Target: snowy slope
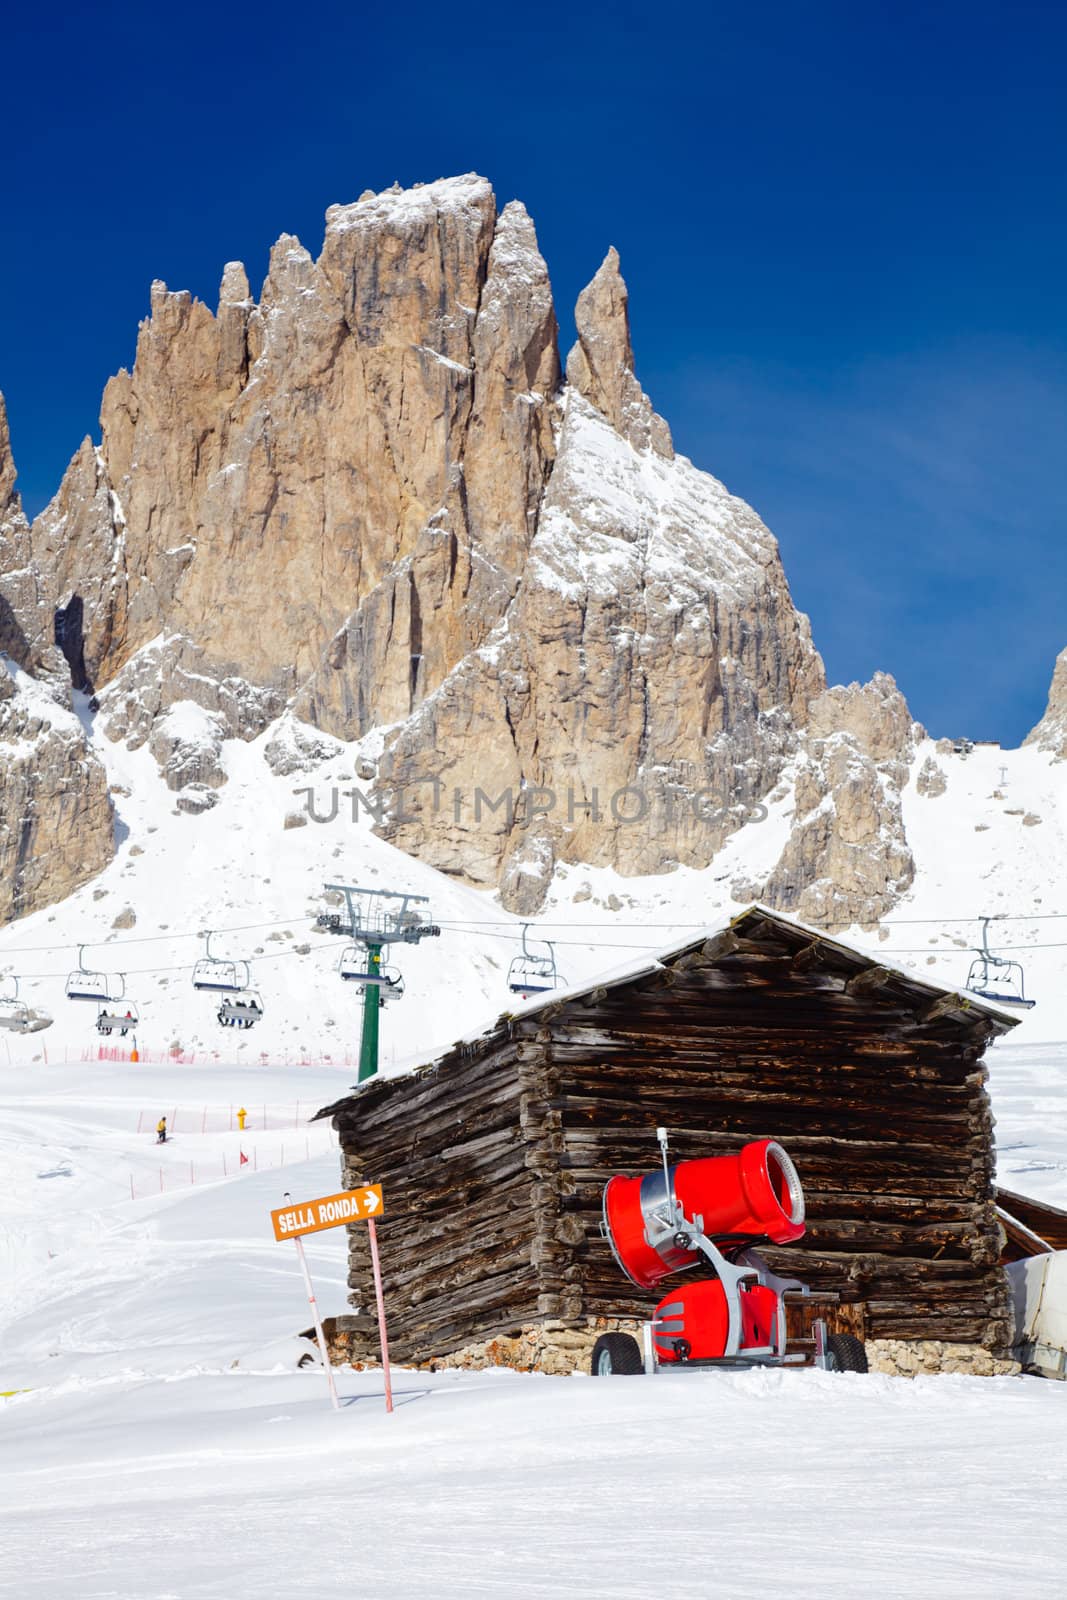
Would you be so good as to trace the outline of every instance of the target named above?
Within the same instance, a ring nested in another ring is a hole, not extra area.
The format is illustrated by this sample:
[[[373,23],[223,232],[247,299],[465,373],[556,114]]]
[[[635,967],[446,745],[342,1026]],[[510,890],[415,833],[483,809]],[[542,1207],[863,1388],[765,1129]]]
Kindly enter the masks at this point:
[[[345,747],[310,773],[275,778],[262,757],[270,731],[251,744],[230,740],[222,747],[229,777],[213,810],[197,817],[179,814],[147,747],[134,752],[93,733],[116,795],[120,843],[115,862],[67,902],[0,929],[0,970],[19,974],[22,998],[54,1015],[51,1029],[27,1036],[0,1034],[0,1061],[78,1060],[98,1047],[93,1006],[65,1001],[62,983],[85,942],[87,964],[125,972],[127,992],[140,1008],[139,1045],[151,1057],[179,1043],[185,1051],[259,1059],[355,1060],[360,1020],[360,996],[335,974],[341,943],[313,930],[326,880],[403,888],[428,896],[443,937],[393,954],[407,981],[407,996],[384,1014],[382,1052],[385,1069],[433,1055],[514,1003],[505,983],[509,961],[519,950],[520,924],[487,894],[467,889],[374,837],[366,810],[351,820],[356,748]],[[877,931],[851,929],[852,940],[912,966],[931,982],[957,988],[965,983],[981,914],[1005,914],[1015,919],[994,925],[993,945],[1022,957],[1037,1006],[1014,1033],[1017,1041],[1067,1040],[1067,987],[1062,980],[1067,938],[1067,766],[1036,750],[977,747],[968,757],[935,754],[949,781],[946,793],[933,799],[919,794],[913,779],[935,746],[920,743],[904,799],[905,822],[917,869],[915,886]],[[580,866],[560,866],[533,934],[555,941],[560,970],[571,983],[663,947],[741,908],[730,885],[766,879],[782,851],[791,823],[791,793],[730,839],[710,867],[640,879]],[[191,991],[191,967],[203,948],[198,929],[244,929],[216,940],[218,952],[250,958],[267,1013],[256,1029],[237,1035],[218,1026],[211,997]],[[305,812],[310,785],[316,815],[329,817],[337,793],[336,819],[285,829],[286,815]],[[133,928],[111,926],[129,907],[137,918]]]
[[[397,1412],[384,1415],[379,1373],[339,1373],[343,1410],[331,1412],[320,1370],[295,1370],[307,1311],[293,1247],[274,1243],[267,1215],[287,1188],[298,1198],[331,1191],[338,1177],[335,1151],[270,1170],[181,1186],[186,1162],[206,1173],[222,1151],[281,1135],[222,1131],[230,1107],[262,1094],[272,1112],[335,1094],[343,1069],[219,1067],[42,1066],[28,1094],[23,1070],[0,1066],[0,1351],[0,1399],[1,1593],[30,1600],[290,1600],[297,1594],[383,1593],[395,1600],[538,1600],[577,1592],[597,1600],[690,1600],[830,1587],[845,1600],[1028,1599],[1057,1592],[1064,1581],[1062,1456],[1067,1387],[1034,1379],[899,1379],[813,1373],[683,1374],[636,1380],[549,1379],[500,1372],[396,1373]],[[1051,1116],[1046,1085],[1065,1074],[1067,1050],[993,1054],[994,1106],[1011,1131],[1013,1169],[1049,1160],[1067,1189],[1067,1137]],[[345,1310],[344,1230],[306,1241],[324,1313]],[[163,1152],[136,1126],[146,1099],[153,1113],[170,1099],[178,1106],[178,1137]],[[174,1186],[148,1200],[120,1198],[128,1170],[148,1176],[163,1163]],[[380,1233],[388,1292],[388,1193]]]

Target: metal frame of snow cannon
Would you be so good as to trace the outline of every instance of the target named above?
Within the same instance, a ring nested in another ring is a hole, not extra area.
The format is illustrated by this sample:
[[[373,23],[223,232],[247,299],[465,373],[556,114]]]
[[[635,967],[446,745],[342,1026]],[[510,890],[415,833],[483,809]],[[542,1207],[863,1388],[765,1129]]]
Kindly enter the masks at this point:
[[[972,992],[999,1005],[1029,1010],[1035,1008],[1036,1002],[1025,995],[1025,972],[1021,962],[996,955],[989,949],[988,938],[989,925],[993,918],[981,917],[982,931],[982,949],[976,952],[969,969],[965,987]],[[1004,983],[1010,986],[1009,993],[1000,992],[997,988],[997,974],[1002,974]]]
[[[528,933],[530,924],[524,923],[522,927],[522,954],[513,958],[509,967],[507,982],[511,992],[526,998],[534,994],[548,993],[567,987],[566,979],[558,972],[553,945],[550,941],[542,941],[548,952],[547,956],[538,955],[528,947]]]
[[[730,1260],[706,1232],[704,1216],[688,1216],[675,1196],[668,1159],[668,1136],[665,1128],[656,1129],[662,1157],[662,1190],[659,1200],[641,1195],[641,1210],[645,1227],[645,1242],[654,1250],[667,1245],[680,1254],[703,1258],[711,1268],[724,1293],[727,1315],[727,1335],[721,1356],[693,1357],[676,1347],[688,1342],[674,1337],[682,1330],[676,1316],[685,1310],[684,1303],[657,1305],[660,1315],[642,1322],[641,1359],[646,1375],[689,1368],[741,1368],[753,1366],[814,1366],[828,1371],[833,1365],[825,1319],[814,1319],[811,1328],[813,1354],[810,1361],[804,1352],[788,1353],[784,1294],[788,1292],[808,1297],[810,1288],[799,1280],[782,1278],[773,1273],[753,1247],[763,1235],[736,1236],[736,1259]],[[772,1340],[764,1345],[742,1346],[744,1323],[741,1297],[750,1283],[770,1290],[777,1299]],[[606,1187],[602,1230],[624,1275],[637,1282],[619,1253],[607,1216],[607,1191]],[[672,1360],[663,1360],[655,1346],[675,1340],[676,1352]],[[679,1266],[697,1264],[683,1261],[669,1268],[667,1276]],[[727,1237],[719,1236],[719,1243],[728,1243]]]
[[[197,960],[193,972],[192,983],[195,990],[225,993],[235,993],[248,990],[251,984],[251,969],[247,960],[220,958],[212,955],[210,949],[211,939],[216,936],[210,931],[205,933],[205,955]]]
[[[84,964],[84,945],[79,945],[79,967],[69,974],[66,981],[65,992],[67,999],[104,1005],[120,1003],[125,997],[125,979],[121,973],[106,973],[89,971]]]

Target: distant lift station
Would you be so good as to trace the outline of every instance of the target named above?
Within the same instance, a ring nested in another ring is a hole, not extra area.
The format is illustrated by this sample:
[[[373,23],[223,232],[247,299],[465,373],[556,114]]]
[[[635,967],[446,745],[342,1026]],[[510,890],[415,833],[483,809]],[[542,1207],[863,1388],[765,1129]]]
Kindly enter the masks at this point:
[[[344,910],[320,912],[316,920],[316,927],[352,941],[342,952],[338,964],[339,977],[363,990],[363,1016],[358,1078],[361,1083],[377,1074],[379,1051],[379,1015],[382,1004],[403,997],[404,979],[398,968],[382,963],[390,944],[417,944],[427,937],[440,937],[441,928],[431,921],[426,896],[327,883],[325,894],[343,900]]]

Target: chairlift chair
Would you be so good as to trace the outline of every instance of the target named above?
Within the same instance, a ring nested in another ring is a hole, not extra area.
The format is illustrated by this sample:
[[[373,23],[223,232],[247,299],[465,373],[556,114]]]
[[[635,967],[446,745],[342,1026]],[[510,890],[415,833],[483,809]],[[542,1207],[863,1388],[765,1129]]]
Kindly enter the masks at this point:
[[[235,1027],[247,1029],[262,1019],[264,1012],[262,1001],[258,993],[250,989],[245,989],[235,993],[225,995],[220,1003],[217,1014],[218,1021],[223,1026]]]
[[[404,993],[404,979],[396,966],[380,965],[373,970],[370,965],[368,951],[365,946],[352,945],[343,949],[338,965],[338,973],[344,981],[351,982],[365,988],[377,988],[382,994],[383,999],[399,998]]]
[[[379,986],[379,993],[382,1003],[388,1003],[403,997],[405,986],[404,979],[398,968],[390,966],[381,969],[385,982]]]
[[[101,1006],[96,1023],[97,1032],[106,1037],[116,1032],[125,1037],[127,1033],[136,1029],[139,1021],[139,1015],[137,1007],[131,1003],[122,1012],[118,1007],[110,1008],[106,1005]]]
[[[1002,1006],[1026,1010],[1033,1009],[1036,1002],[1025,995],[1025,973],[1021,962],[996,955],[989,948],[988,941],[989,917],[982,917],[982,949],[974,954],[965,985],[971,992]]]
[[[205,955],[195,963],[192,982],[195,990],[228,993],[249,989],[251,979],[248,961],[223,959],[211,956],[210,945],[213,934],[209,932],[205,936]]]
[[[68,999],[106,1005],[119,1002],[124,998],[125,988],[124,977],[120,974],[93,972],[86,968],[84,962],[84,946],[79,946],[79,964],[77,969],[69,974],[64,991]]]
[[[19,999],[18,989],[19,981],[17,977],[11,976],[6,981],[12,991],[10,995],[0,996],[0,1028],[20,1033],[30,1032],[32,1018],[28,1006]]]
[[[566,979],[558,972],[552,942],[543,941],[547,955],[540,955],[530,948],[528,937],[529,924],[524,924],[522,931],[522,954],[514,958],[509,966],[508,983],[511,992],[526,998],[566,987]]]

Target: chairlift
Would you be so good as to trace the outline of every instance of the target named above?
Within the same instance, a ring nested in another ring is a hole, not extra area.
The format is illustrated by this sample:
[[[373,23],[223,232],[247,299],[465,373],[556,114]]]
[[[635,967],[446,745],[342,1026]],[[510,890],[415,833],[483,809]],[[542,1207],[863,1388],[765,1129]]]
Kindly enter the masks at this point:
[[[398,968],[390,966],[381,970],[386,979],[385,984],[379,987],[379,996],[383,1004],[392,1002],[403,997],[405,990],[404,979]]]
[[[248,988],[235,993],[225,995],[218,1008],[217,1017],[220,1025],[248,1029],[263,1018],[264,1010],[259,993]]]
[[[69,974],[65,988],[66,997],[71,1000],[90,1002],[105,1006],[123,1000],[125,992],[125,983],[122,974],[94,972],[86,968],[84,961],[84,944],[79,947],[79,964],[77,969]]]
[[[404,991],[404,981],[399,969],[394,966],[380,964],[375,968],[371,967],[367,947],[352,944],[343,950],[338,965],[338,972],[343,980],[355,983],[364,988],[377,988],[384,999],[400,998]]]
[[[990,951],[988,943],[988,930],[992,917],[982,917],[982,948],[973,957],[965,985],[971,992],[1002,1006],[1028,1010],[1033,1008],[1037,1002],[1026,997],[1024,968],[1019,961],[999,956]]]
[[[541,955],[531,948],[528,939],[529,924],[524,924],[522,931],[522,954],[512,960],[508,973],[508,984],[510,991],[525,998],[565,988],[568,981],[558,972],[552,943],[544,940],[543,947],[547,954]]]
[[[20,1033],[29,1032],[32,1026],[32,1017],[28,1006],[19,999],[19,979],[13,975],[5,980],[12,990],[11,994],[0,996],[0,1028]]]
[[[109,1037],[116,1032],[125,1037],[128,1032],[135,1030],[139,1021],[138,1007],[129,1003],[123,1011],[116,1007],[110,1008],[106,1005],[101,1006],[96,1023],[96,1029],[99,1034]]]
[[[213,934],[209,932],[205,934],[205,955],[195,963],[192,982],[196,990],[229,993],[249,989],[251,982],[250,966],[247,961],[222,959],[211,955],[210,945]]]

